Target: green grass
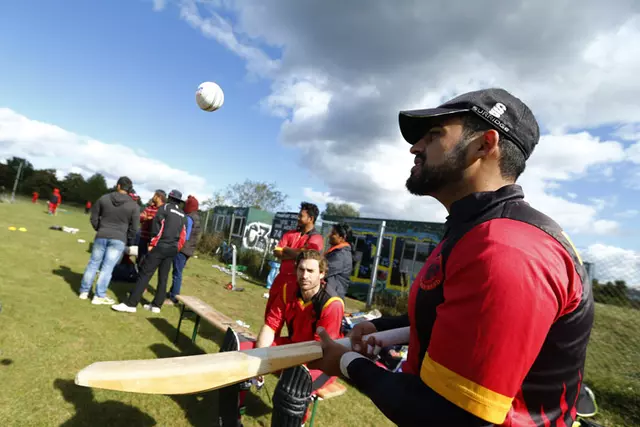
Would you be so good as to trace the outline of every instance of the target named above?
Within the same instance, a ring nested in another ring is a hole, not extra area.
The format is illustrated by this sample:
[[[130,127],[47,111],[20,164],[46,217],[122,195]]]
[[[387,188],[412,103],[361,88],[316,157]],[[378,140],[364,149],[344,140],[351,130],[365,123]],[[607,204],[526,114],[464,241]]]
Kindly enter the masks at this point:
[[[17,426],[208,426],[217,424],[217,392],[180,396],[144,395],[78,387],[72,382],[77,371],[96,361],[153,358],[216,352],[223,336],[203,321],[195,346],[190,340],[193,324],[191,320],[183,321],[179,346],[172,345],[180,312],[176,307],[165,307],[160,315],[153,315],[140,309],[135,314],[115,313],[107,306],[94,306],[77,298],[80,279],[89,258],[88,247],[94,236],[87,217],[78,209],[68,208],[54,217],[46,215],[44,204],[34,205],[23,201],[13,205],[0,202],[0,301],[3,307],[0,316],[0,418],[2,427]],[[211,260],[191,259],[186,268],[182,294],[197,296],[235,320],[243,319],[255,333],[260,329],[266,299],[261,298],[265,288],[243,280],[237,282],[246,291],[233,293],[222,288],[231,278],[211,267]],[[393,425],[356,389],[350,389],[345,395],[319,404],[317,426],[365,425],[376,426]],[[276,378],[269,376],[265,388],[247,398],[247,415],[243,417],[245,426],[270,426],[271,400]],[[124,297],[131,284],[112,283],[108,294],[118,300]],[[52,225],[64,225],[79,228],[80,232],[75,235],[48,229]],[[27,227],[27,232],[9,231],[8,226]],[[362,308],[362,303],[352,301],[347,306],[354,310]]]
[[[191,320],[183,322],[179,346],[173,344],[179,313],[176,307],[165,307],[159,316],[140,310],[136,314],[115,313],[107,306],[94,306],[76,297],[80,279],[89,257],[88,249],[94,235],[86,216],[78,209],[71,208],[55,217],[46,215],[44,204],[34,205],[22,201],[14,205],[0,203],[0,301],[3,307],[0,317],[0,416],[3,426],[202,426],[217,425],[217,392],[183,396],[164,396],[124,393],[75,386],[73,379],[77,371],[96,361],[152,358],[217,352],[222,335],[206,324],[202,324],[196,344],[189,342],[193,324]],[[595,391],[601,411],[598,421],[605,425],[640,425],[640,312],[616,307],[598,305],[595,327],[590,347],[586,380]],[[256,333],[261,325],[265,303],[263,287],[240,279],[238,285],[245,288],[244,292],[232,293],[222,288],[231,277],[211,268],[211,260],[191,259],[185,271],[183,294],[196,296],[233,318],[245,320]],[[320,403],[317,421],[318,426],[392,426],[390,422],[357,390],[350,388],[346,395]],[[247,414],[243,419],[246,426],[270,426],[271,400],[275,379],[268,376],[266,387],[248,397]],[[112,283],[108,294],[117,299],[123,299],[131,284]],[[54,224],[76,227],[82,231],[75,235],[47,229]],[[349,301],[348,308],[358,310],[364,308],[360,302]],[[8,226],[27,227],[27,232],[9,231]]]

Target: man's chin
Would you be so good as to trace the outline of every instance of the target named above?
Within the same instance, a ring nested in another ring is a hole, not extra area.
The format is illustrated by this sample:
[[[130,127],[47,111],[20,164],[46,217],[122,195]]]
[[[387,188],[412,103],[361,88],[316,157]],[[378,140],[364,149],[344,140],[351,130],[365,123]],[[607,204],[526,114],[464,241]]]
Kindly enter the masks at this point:
[[[405,184],[406,189],[413,195],[422,196],[426,196],[431,194],[426,184],[412,175],[407,180]]]

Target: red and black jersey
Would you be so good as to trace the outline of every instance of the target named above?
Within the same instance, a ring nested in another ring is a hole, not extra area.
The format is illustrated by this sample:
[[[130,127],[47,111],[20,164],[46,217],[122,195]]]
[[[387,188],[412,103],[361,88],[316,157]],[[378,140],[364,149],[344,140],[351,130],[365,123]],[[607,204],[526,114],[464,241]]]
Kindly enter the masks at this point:
[[[158,209],[151,226],[151,234],[152,238],[150,242],[150,246],[177,247],[179,252],[184,245],[186,238],[186,215],[178,205],[172,202],[168,202]]]
[[[428,258],[411,288],[408,318],[373,320],[379,331],[409,322],[411,331],[408,359],[403,366],[403,374],[420,379],[420,383],[405,377],[385,378],[383,382],[386,389],[397,383],[398,389],[421,395],[424,407],[413,412],[407,405],[402,414],[381,398],[372,399],[392,420],[402,425],[453,425],[467,417],[463,425],[546,426],[571,426],[576,416],[576,403],[583,376],[586,351],[594,316],[594,307],[591,286],[581,260],[571,241],[558,224],[526,203],[521,188],[516,185],[508,185],[494,192],[475,193],[454,203],[447,219],[445,237]],[[357,359],[349,365],[349,375],[367,395],[377,395],[376,385],[366,383],[374,368]],[[425,408],[441,408],[441,413],[433,416],[425,413]],[[410,403],[414,397],[399,396]]]

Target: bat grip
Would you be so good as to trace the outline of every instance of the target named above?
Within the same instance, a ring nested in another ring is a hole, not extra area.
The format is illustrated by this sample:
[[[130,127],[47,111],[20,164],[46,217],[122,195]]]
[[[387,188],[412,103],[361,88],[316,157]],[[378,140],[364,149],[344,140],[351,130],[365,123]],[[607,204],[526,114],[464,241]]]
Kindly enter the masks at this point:
[[[382,343],[381,347],[403,344],[408,344],[409,340],[409,327],[404,327],[402,328],[392,329],[380,332],[377,332],[363,336],[363,341],[365,341],[372,336]],[[350,337],[345,337],[334,341],[350,349],[351,349],[352,345]]]

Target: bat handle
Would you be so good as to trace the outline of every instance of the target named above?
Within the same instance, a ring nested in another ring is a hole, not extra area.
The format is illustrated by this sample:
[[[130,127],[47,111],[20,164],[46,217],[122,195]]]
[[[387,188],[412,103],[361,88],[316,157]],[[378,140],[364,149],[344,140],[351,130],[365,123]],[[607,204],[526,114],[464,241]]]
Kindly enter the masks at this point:
[[[376,332],[363,337],[363,341],[366,341],[370,336],[374,336],[377,340],[382,342],[382,347],[403,344],[408,344],[409,340],[409,327],[404,327],[402,328],[392,329],[380,332]],[[346,337],[334,341],[350,349],[352,348],[352,345],[350,337]]]

